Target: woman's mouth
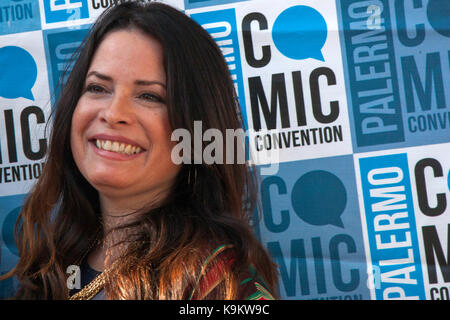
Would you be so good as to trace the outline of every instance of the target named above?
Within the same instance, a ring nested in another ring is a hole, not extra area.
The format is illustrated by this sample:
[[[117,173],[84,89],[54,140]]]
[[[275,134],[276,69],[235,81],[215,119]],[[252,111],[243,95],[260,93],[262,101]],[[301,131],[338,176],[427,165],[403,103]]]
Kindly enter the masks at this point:
[[[141,147],[121,142],[109,140],[95,139],[94,140],[95,144],[97,148],[102,150],[128,155],[132,155],[140,153],[143,151]]]

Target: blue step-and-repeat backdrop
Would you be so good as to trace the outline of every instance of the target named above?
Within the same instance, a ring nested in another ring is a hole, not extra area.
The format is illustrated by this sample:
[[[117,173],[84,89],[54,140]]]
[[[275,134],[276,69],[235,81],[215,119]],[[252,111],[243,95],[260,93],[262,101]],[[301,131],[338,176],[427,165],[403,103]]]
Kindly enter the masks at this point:
[[[280,277],[280,294],[283,299],[393,299],[450,300],[450,0],[165,0],[197,20],[216,40],[229,66],[250,138],[252,160],[258,167],[262,177],[260,186],[261,210],[255,231],[278,265]],[[48,142],[45,125],[51,109],[56,86],[66,62],[100,13],[116,1],[110,0],[0,0],[0,274],[14,267],[18,257],[13,237],[13,227],[25,196],[41,173]],[[0,281],[0,297],[7,297],[13,288],[14,281]]]

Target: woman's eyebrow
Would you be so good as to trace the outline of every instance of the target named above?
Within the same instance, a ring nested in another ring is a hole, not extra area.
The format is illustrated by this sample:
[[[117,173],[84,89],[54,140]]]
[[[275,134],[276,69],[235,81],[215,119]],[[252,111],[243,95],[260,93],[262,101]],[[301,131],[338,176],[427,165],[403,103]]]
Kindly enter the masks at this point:
[[[87,74],[86,78],[89,78],[91,76],[95,76],[103,80],[111,82],[113,81],[112,78],[112,77],[106,75],[98,72],[96,71],[91,71]]]
[[[159,85],[165,89],[166,87],[167,86],[163,83],[159,81],[155,80],[136,80],[133,82],[137,85],[146,86],[151,85],[155,85],[155,84]],[[92,71],[87,74],[86,78],[88,78],[91,76],[95,76],[105,81],[111,82],[113,81],[112,77],[109,76],[98,72],[96,71]]]
[[[165,89],[166,87],[167,86],[163,83],[159,81],[153,80],[154,81],[144,80],[136,80],[133,82],[137,85],[141,85],[145,86],[152,85],[156,84],[159,85]]]

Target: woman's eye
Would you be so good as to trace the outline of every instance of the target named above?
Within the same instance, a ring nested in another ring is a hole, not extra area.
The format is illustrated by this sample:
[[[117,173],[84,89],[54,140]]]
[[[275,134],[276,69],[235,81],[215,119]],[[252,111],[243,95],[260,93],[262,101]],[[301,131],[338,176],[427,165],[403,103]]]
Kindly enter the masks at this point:
[[[147,101],[154,102],[159,102],[163,103],[164,101],[164,99],[163,99],[157,95],[150,93],[144,93],[139,96],[139,98],[140,98]]]
[[[92,84],[86,87],[86,91],[91,93],[95,93],[97,94],[106,92],[106,90],[102,87],[98,85]]]

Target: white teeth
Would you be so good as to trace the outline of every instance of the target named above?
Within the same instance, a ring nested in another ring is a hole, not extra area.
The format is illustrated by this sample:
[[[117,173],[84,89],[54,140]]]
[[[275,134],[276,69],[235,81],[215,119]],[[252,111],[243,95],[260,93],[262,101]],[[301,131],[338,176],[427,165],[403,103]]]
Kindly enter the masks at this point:
[[[109,151],[111,150],[111,141],[107,140],[104,144],[102,144],[103,149]]]
[[[109,151],[121,153],[129,155],[140,153],[142,149],[140,147],[131,145],[130,144],[120,143],[116,141],[104,140],[102,140],[96,139],[95,143],[97,147],[97,148]]]
[[[112,145],[111,151],[118,152],[119,150],[119,143],[117,142],[113,142]]]

